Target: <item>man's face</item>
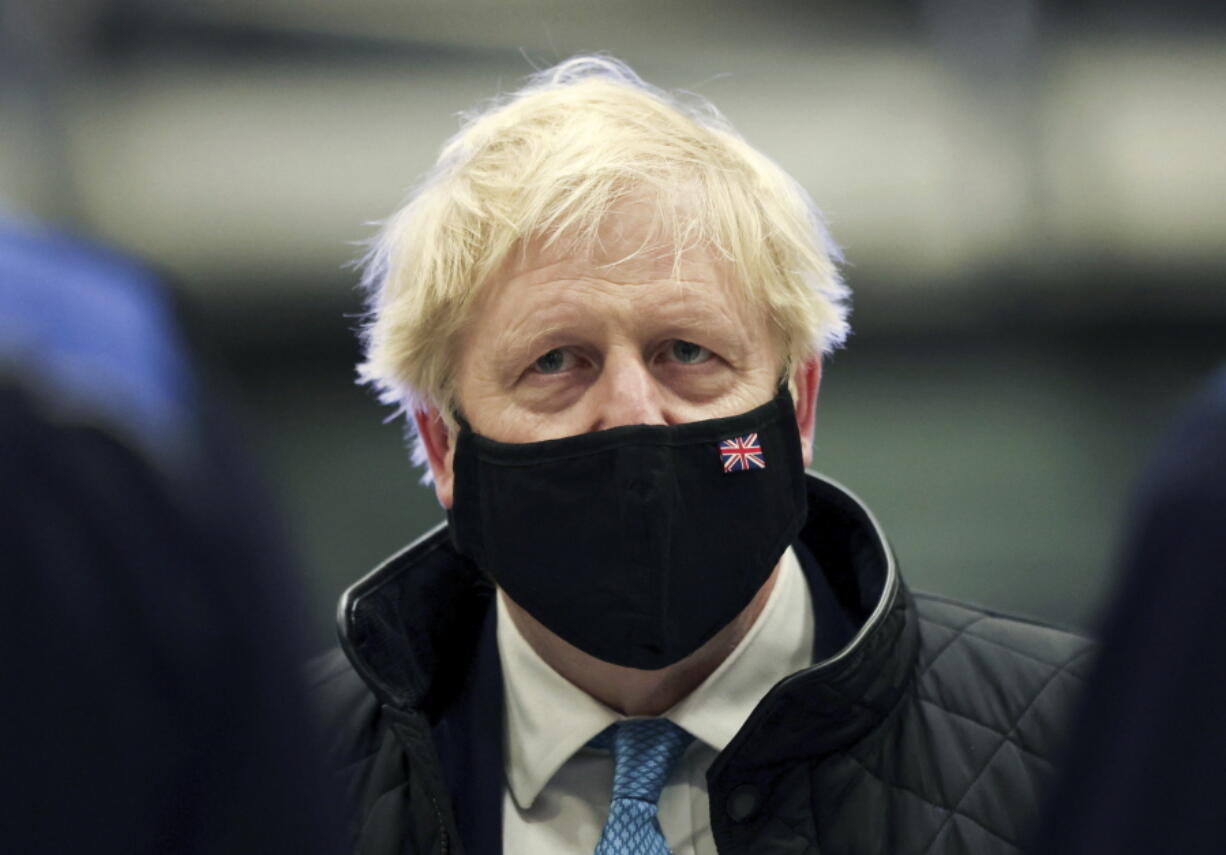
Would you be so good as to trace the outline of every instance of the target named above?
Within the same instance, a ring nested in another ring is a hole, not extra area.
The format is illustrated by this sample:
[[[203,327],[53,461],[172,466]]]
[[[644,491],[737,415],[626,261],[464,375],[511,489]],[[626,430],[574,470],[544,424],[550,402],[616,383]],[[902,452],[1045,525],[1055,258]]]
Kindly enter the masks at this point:
[[[520,443],[551,439],[626,425],[670,425],[739,414],[767,402],[775,393],[784,359],[763,311],[747,304],[733,285],[728,270],[703,249],[687,252],[675,268],[673,252],[647,252],[623,262],[643,244],[643,224],[631,210],[602,232],[600,258],[582,260],[530,249],[487,283],[458,351],[457,396],[461,412],[476,432],[498,441]],[[440,502],[451,507],[453,444],[437,414],[419,414],[418,423],[423,432]],[[807,462],[817,371],[815,361],[797,370],[797,410]]]

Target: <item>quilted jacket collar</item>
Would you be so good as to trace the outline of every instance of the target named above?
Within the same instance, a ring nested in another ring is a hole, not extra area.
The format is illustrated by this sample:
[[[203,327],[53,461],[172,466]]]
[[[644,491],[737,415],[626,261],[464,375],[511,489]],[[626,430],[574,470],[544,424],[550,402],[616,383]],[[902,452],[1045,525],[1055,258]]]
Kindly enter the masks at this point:
[[[768,694],[713,768],[733,762],[741,769],[825,753],[860,737],[893,707],[912,671],[918,643],[914,612],[885,537],[870,511],[846,489],[822,476],[808,474],[809,516],[799,538],[816,558],[842,607],[858,621],[858,632],[838,653],[782,681]],[[398,711],[423,713],[434,722],[458,692],[475,651],[481,623],[492,602],[493,586],[480,570],[454,550],[445,525],[440,525],[389,559],[346,591],[339,604],[338,627],[341,644],[352,664],[381,702]],[[788,722],[804,721],[802,728]]]

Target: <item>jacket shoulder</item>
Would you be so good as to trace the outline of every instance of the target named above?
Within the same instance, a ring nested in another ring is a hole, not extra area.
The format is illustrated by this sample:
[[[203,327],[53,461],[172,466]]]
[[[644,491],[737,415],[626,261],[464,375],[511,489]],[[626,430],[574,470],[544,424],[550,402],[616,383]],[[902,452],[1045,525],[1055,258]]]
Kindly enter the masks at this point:
[[[406,753],[391,730],[389,718],[377,698],[360,677],[340,649],[334,649],[310,662],[307,667],[308,684],[324,731],[328,764],[337,776],[346,801],[347,829],[353,848],[364,853],[390,853],[403,851],[408,812],[402,807],[409,780],[409,765]]]
[[[983,642],[993,647],[1001,657],[1037,661],[1051,667],[1065,667],[1075,676],[1084,677],[1096,648],[1095,642],[1074,630],[929,593],[915,593],[916,610],[921,630],[921,668],[931,665],[943,647],[950,644]]]
[[[307,686],[324,731],[330,762],[337,768],[346,768],[371,756],[378,750],[383,730],[380,706],[374,695],[362,680],[339,648],[335,648],[311,660],[307,666]]]
[[[1004,738],[1031,757],[1050,763],[1058,754],[1068,721],[1092,663],[1096,645],[1083,635],[1043,623],[928,594],[915,595],[920,634],[915,690],[920,703],[977,725]]]
[[[1075,633],[936,596],[912,594],[920,649],[898,704],[870,736],[823,764],[819,773],[822,786],[845,794],[839,817],[825,832],[827,846],[844,852],[881,851],[860,843],[865,826],[875,823],[906,831],[889,850],[903,855],[974,852],[978,855],[1019,852],[1041,811],[1043,796],[1056,775],[1064,738],[1096,646]]]

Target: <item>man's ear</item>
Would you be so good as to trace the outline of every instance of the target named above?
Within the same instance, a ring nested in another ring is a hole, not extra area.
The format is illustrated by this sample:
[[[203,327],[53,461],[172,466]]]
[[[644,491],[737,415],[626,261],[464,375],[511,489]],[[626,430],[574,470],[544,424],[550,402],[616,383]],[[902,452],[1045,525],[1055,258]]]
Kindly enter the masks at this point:
[[[413,416],[431,473],[437,498],[444,509],[450,510],[453,503],[454,469],[453,464],[455,447],[450,430],[438,410],[432,407],[425,407],[414,412]]]
[[[807,469],[811,464],[813,455],[813,436],[815,417],[816,402],[821,380],[821,357],[817,355],[809,358],[800,363],[793,369],[791,381],[793,400],[802,447],[803,462]]]

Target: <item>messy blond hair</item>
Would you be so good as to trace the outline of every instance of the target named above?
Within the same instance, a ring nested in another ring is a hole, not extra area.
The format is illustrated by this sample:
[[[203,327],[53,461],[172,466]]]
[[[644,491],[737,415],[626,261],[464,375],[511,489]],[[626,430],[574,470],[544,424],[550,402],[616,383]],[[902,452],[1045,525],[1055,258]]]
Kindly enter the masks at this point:
[[[574,58],[533,76],[522,89],[471,115],[404,206],[385,223],[365,259],[363,281],[369,298],[360,378],[403,414],[434,406],[454,425],[456,345],[467,325],[481,287],[514,252],[534,240],[578,257],[590,257],[604,219],[620,204],[646,199],[655,206],[654,230],[680,254],[687,247],[704,247],[729,265],[747,300],[764,308],[787,366],[840,345],[847,335],[847,292],[836,267],[841,258],[809,196],[781,168],[747,144],[711,105],[692,96],[681,98],[650,87],[622,62],[600,56]],[[418,441],[413,458],[423,464],[425,452]]]

